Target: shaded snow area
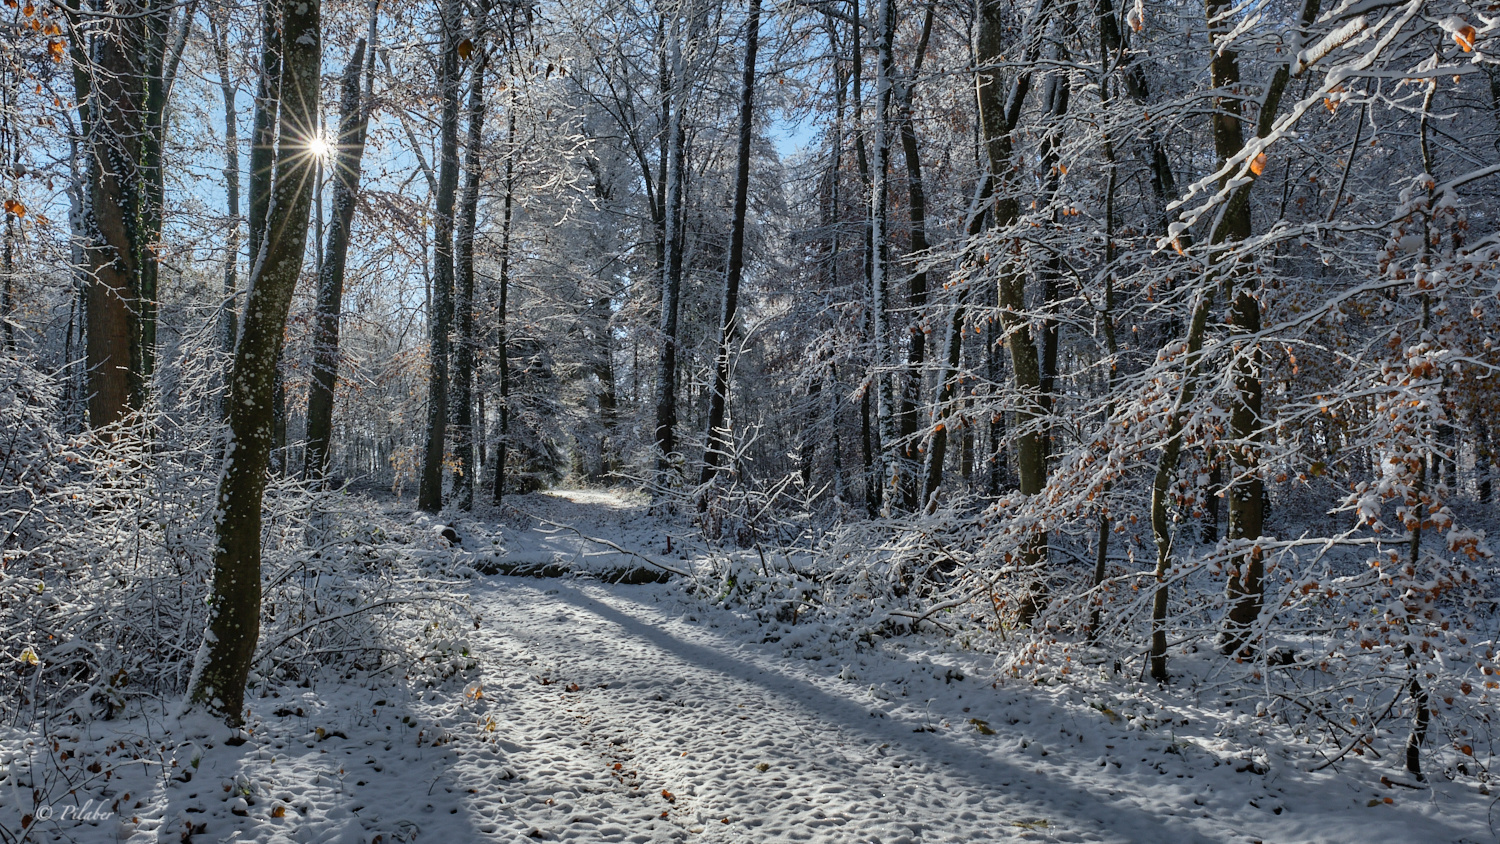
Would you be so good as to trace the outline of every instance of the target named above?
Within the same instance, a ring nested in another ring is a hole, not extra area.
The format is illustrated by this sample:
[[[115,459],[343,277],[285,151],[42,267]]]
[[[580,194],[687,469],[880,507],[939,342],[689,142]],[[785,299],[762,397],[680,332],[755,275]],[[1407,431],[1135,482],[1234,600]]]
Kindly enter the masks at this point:
[[[252,699],[248,740],[233,746],[218,725],[147,718],[50,726],[45,735],[5,736],[0,791],[0,841],[280,841],[869,842],[1079,841],[1144,842],[1496,842],[1493,799],[1464,782],[1407,783],[1363,758],[1310,773],[1289,732],[1269,720],[1222,706],[1184,684],[1163,689],[1118,676],[1107,665],[1080,670],[1066,686],[999,678],[996,658],[938,636],[857,637],[836,623],[771,623],[710,604],[679,582],[628,586],[579,577],[475,576],[469,589],[478,625],[449,657],[448,671],[280,686]],[[487,557],[636,565],[632,551],[675,566],[691,566],[694,546],[677,537],[667,553],[665,528],[628,499],[594,493],[525,497],[482,536],[484,514],[458,525],[465,549],[451,552],[459,569]],[[560,523],[569,518],[580,533],[560,532],[518,512]],[[611,550],[583,536],[601,536],[627,550]]]

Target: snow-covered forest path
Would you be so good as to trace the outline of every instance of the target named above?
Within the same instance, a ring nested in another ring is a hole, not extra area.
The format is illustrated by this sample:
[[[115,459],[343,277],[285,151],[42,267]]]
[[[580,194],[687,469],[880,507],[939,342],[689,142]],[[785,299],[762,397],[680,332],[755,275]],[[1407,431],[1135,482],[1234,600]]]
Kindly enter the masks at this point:
[[[998,680],[993,657],[944,639],[913,637],[858,641],[831,624],[765,621],[717,607],[674,584],[612,585],[584,578],[494,577],[473,578],[470,592],[477,625],[454,644],[454,672],[432,682],[390,676],[280,688],[252,699],[249,742],[222,744],[222,728],[192,742],[151,725],[132,734],[100,722],[57,734],[82,780],[49,784],[50,817],[32,825],[30,840],[81,841],[456,842],[911,842],[1072,841],[1149,842],[1493,842],[1481,799],[1452,782],[1414,793],[1335,770],[1306,773],[1262,722],[1177,691],[1175,701],[1116,679],[1112,692]],[[603,492],[528,496],[519,509],[577,532],[510,517],[499,533],[510,553],[546,560],[586,559],[600,537],[652,558],[682,562],[681,538],[668,556],[663,528],[636,502]],[[32,805],[21,793],[0,806]]]
[[[1418,805],[1402,793],[1399,811],[1381,795],[1356,793],[1325,778],[1309,793],[1307,776],[1232,742],[1215,742],[1212,723],[1148,716],[1130,702],[1114,702],[1134,723],[1075,698],[1013,683],[996,686],[990,658],[972,652],[896,642],[873,648],[842,642],[818,624],[764,624],[686,599],[669,586],[610,586],[590,581],[490,578],[471,592],[485,623],[474,639],[483,677],[482,718],[492,718],[519,796],[504,799],[481,786],[466,808],[478,831],[576,841],[816,841],[839,842],[1108,841],[1464,841],[1464,832],[1438,819],[1440,804]],[[544,497],[547,520],[659,557],[667,544],[640,507],[606,493],[569,492]],[[619,557],[574,533],[543,529],[508,538],[521,554]]]

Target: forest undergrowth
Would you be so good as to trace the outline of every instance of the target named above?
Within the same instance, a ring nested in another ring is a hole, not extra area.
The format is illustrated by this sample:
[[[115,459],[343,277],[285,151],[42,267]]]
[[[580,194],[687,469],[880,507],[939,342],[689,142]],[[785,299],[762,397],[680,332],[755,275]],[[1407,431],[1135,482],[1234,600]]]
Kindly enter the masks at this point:
[[[1447,534],[1454,555],[1420,577],[1409,563],[1413,540],[1360,526],[1345,529],[1357,504],[1326,507],[1328,485],[1301,489],[1274,503],[1264,539],[1266,610],[1239,649],[1225,648],[1225,572],[1239,548],[1229,541],[1204,541],[1201,522],[1185,507],[1176,513],[1168,639],[1173,677],[1165,684],[1149,677],[1154,577],[1150,534],[1128,519],[1113,530],[1100,578],[1096,525],[1082,519],[1050,531],[1046,567],[1021,563],[1027,504],[1016,495],[999,501],[961,498],[928,515],[877,520],[813,517],[788,477],[777,502],[729,484],[713,488],[700,526],[712,547],[694,585],[698,595],[783,632],[871,644],[914,636],[946,641],[950,647],[994,655],[994,682],[1076,687],[1101,696],[1153,701],[1160,710],[1221,711],[1228,722],[1245,715],[1276,732],[1305,771],[1355,767],[1356,776],[1420,788],[1429,777],[1471,782],[1488,795],[1497,752],[1495,728],[1497,585],[1483,537],[1490,525],[1485,508],[1463,508],[1472,528]],[[1046,596],[1030,623],[1019,623],[1017,609],[1039,591]]]
[[[24,787],[33,806],[46,806],[101,775],[99,763],[73,772],[55,740],[77,733],[80,725],[117,719],[145,737],[172,735],[204,637],[211,597],[213,497],[222,447],[212,435],[217,426],[164,413],[139,413],[106,431],[65,433],[57,428],[58,380],[14,357],[0,357],[0,410],[6,435],[0,472],[6,554],[0,574],[0,649],[8,663],[0,678],[5,788]],[[455,577],[447,541],[402,507],[282,476],[273,480],[264,501],[261,629],[248,693],[252,698],[319,682],[345,683],[442,678],[472,665],[463,631],[473,629],[462,579]],[[121,745],[120,757],[150,758],[151,744]]]

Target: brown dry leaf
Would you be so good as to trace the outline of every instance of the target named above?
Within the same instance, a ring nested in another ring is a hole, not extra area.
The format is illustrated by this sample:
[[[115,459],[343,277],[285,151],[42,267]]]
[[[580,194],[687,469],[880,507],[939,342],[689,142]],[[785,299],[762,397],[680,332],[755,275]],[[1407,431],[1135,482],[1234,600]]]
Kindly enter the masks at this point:
[[[1476,29],[1472,26],[1466,24],[1453,33],[1453,37],[1456,43],[1461,47],[1464,52],[1472,52],[1474,45],[1476,34]]]
[[[272,810],[270,814],[272,818],[283,818],[286,814],[286,808],[282,805],[277,805]]]
[[[468,60],[474,51],[474,45],[471,39],[466,38],[457,45],[457,52],[462,60]]]
[[[1267,155],[1263,152],[1258,154],[1252,161],[1249,168],[1251,173],[1257,176],[1261,175],[1265,167],[1267,160]]]
[[[4,203],[4,210],[18,217],[24,217],[27,212],[26,206],[17,200],[13,199],[6,199]],[[34,661],[29,664],[36,664]]]
[[[675,803],[675,796],[669,791],[664,788],[661,792],[662,797],[670,803]]]

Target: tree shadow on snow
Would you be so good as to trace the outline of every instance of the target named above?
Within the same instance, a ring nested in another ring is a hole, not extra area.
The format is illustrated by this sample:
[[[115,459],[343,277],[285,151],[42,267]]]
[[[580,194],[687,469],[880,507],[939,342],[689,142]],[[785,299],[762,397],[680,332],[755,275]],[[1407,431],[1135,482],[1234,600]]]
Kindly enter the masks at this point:
[[[877,717],[861,702],[832,693],[808,681],[738,658],[732,652],[750,646],[727,640],[722,650],[687,642],[653,624],[593,598],[577,585],[559,582],[547,588],[555,597],[683,660],[761,688],[773,696],[798,704],[807,714],[842,733],[901,750],[972,784],[977,792],[1013,801],[1018,809],[1061,820],[1083,832],[1136,840],[1169,840],[1185,844],[1217,840],[1195,830],[1190,819],[1158,813],[1125,802],[1120,795],[1099,793],[1037,768],[1029,759],[1008,760],[999,755],[1005,751],[986,752],[935,732],[913,732],[910,722]],[[1065,724],[1075,719],[1047,700],[1033,699],[1026,702],[1039,722],[1057,714]],[[1462,833],[1430,817],[1422,819],[1424,834],[1434,840],[1456,840]],[[617,589],[611,597],[636,604],[655,614],[661,608]],[[724,726],[732,737],[736,724],[732,708],[724,716]],[[1119,790],[1130,793],[1130,782],[1122,777]],[[657,666],[664,677],[670,673],[669,664]],[[1141,794],[1125,798],[1146,799]]]

